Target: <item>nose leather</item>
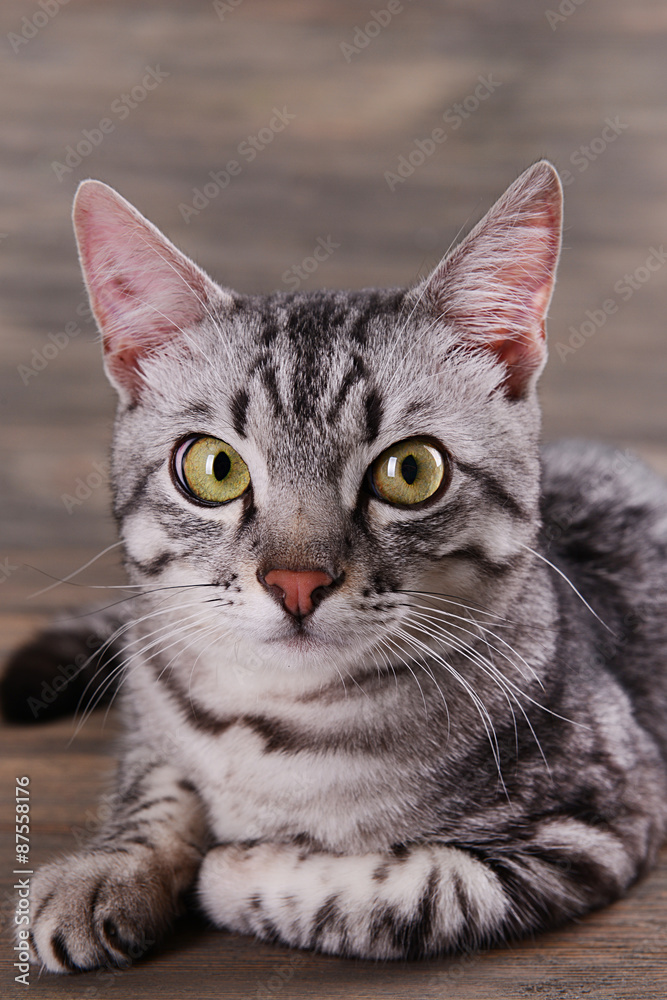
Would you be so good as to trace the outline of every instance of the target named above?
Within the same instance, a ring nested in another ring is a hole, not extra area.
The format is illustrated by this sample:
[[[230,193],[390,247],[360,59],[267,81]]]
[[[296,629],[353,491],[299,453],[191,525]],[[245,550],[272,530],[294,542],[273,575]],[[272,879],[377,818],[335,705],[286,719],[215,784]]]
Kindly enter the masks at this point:
[[[266,587],[280,594],[285,609],[295,617],[304,617],[314,609],[313,592],[318,588],[330,586],[333,582],[332,577],[323,571],[297,571],[275,568],[264,574],[263,581]]]

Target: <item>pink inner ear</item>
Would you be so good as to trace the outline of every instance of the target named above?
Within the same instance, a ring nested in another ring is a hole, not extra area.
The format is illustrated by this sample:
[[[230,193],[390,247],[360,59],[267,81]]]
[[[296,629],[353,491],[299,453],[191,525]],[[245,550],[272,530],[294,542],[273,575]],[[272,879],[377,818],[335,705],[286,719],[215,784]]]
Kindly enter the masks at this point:
[[[514,339],[509,331],[505,331],[497,340],[489,342],[483,346],[488,348],[506,368],[507,372],[502,384],[506,396],[511,399],[519,399],[523,395],[526,384],[530,377],[542,364],[544,357],[544,344],[547,337],[543,325],[539,336],[528,339]]]
[[[428,294],[445,319],[460,330],[462,341],[491,351],[506,370],[502,388],[510,399],[522,398],[533,375],[540,369],[546,356],[545,318],[553,287],[560,244],[561,191],[557,176],[550,164],[538,163],[520,177],[471,233],[436,270],[429,281]]]
[[[74,218],[82,266],[93,310],[103,336],[107,371],[117,387],[135,400],[142,387],[141,365],[143,360],[158,353],[170,343],[179,341],[185,353],[187,348],[183,333],[203,318],[212,285],[201,270],[176,249],[159,231],[113,190],[98,182],[88,181],[81,184],[75,204]]]
[[[520,260],[514,265],[503,269],[503,281],[513,297],[508,306],[508,313],[514,312],[513,322],[509,327],[495,329],[491,320],[489,334],[493,338],[486,341],[485,345],[508,370],[503,383],[503,388],[509,399],[520,399],[531,376],[541,368],[546,356],[546,313],[553,289],[554,270],[557,261],[559,248],[558,230],[545,226],[541,238],[534,235],[532,241],[527,241],[525,264]]]

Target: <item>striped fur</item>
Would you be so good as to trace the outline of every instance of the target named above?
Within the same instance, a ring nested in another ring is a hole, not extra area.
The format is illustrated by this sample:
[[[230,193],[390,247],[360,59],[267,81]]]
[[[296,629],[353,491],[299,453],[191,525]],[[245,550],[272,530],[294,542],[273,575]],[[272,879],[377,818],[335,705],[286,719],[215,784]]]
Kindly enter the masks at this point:
[[[540,162],[524,174],[462,244],[416,289],[244,297],[218,287],[115,193],[95,181],[83,184],[75,213],[84,274],[104,339],[106,368],[121,397],[113,454],[115,510],[132,585],[124,622],[108,625],[109,647],[99,694],[117,681],[128,730],[111,816],[85,850],[43,868],[33,885],[34,958],[53,972],[123,962],[143,951],[168,923],[185,891],[196,884],[201,908],[220,926],[301,947],[366,958],[411,958],[476,947],[556,924],[616,899],[651,865],[667,825],[667,598],[667,488],[635,459],[601,447],[569,443],[540,452],[536,382],[545,360],[544,324],[560,245],[560,187],[551,166]],[[411,509],[383,502],[367,487],[367,469],[387,446],[415,435],[438,443],[446,468],[445,486],[433,499]],[[228,441],[250,469],[251,489],[223,506],[204,506],[183,493],[172,467],[174,447],[193,433]],[[319,573],[330,580],[307,617],[291,615],[262,580],[274,568]]]

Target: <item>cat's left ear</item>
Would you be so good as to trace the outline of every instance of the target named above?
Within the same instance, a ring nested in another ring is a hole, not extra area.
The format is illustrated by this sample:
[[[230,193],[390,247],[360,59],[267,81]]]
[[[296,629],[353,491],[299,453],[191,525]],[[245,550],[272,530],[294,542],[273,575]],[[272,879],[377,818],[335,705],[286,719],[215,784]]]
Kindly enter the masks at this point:
[[[74,204],[73,217],[81,264],[93,312],[103,337],[104,357],[107,375],[125,402],[136,402],[144,389],[144,362],[172,345],[186,355],[188,350],[188,330],[213,312],[214,305],[231,298],[116,191],[100,181],[86,180],[79,186]]]
[[[562,188],[556,171],[548,161],[539,161],[521,175],[473,230],[435,270],[419,290],[431,311],[457,330],[458,342],[490,351],[505,368],[503,388],[509,399],[522,399],[536,381],[546,359],[546,315],[553,290],[561,240],[562,214]]]

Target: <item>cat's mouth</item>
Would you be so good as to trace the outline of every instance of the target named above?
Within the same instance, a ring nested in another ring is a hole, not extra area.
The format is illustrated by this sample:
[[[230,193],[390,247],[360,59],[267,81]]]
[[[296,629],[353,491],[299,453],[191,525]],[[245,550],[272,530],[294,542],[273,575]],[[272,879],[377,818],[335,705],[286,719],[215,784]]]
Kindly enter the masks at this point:
[[[296,619],[284,623],[282,628],[277,634],[267,637],[264,641],[274,648],[278,646],[293,652],[308,653],[329,649],[333,646],[340,647],[340,637],[327,636],[323,630],[313,625],[309,619],[300,620]]]
[[[282,633],[273,637],[268,640],[272,645],[279,644],[294,649],[305,650],[324,647],[329,644],[323,636],[319,634],[310,626],[302,622],[293,622]]]

